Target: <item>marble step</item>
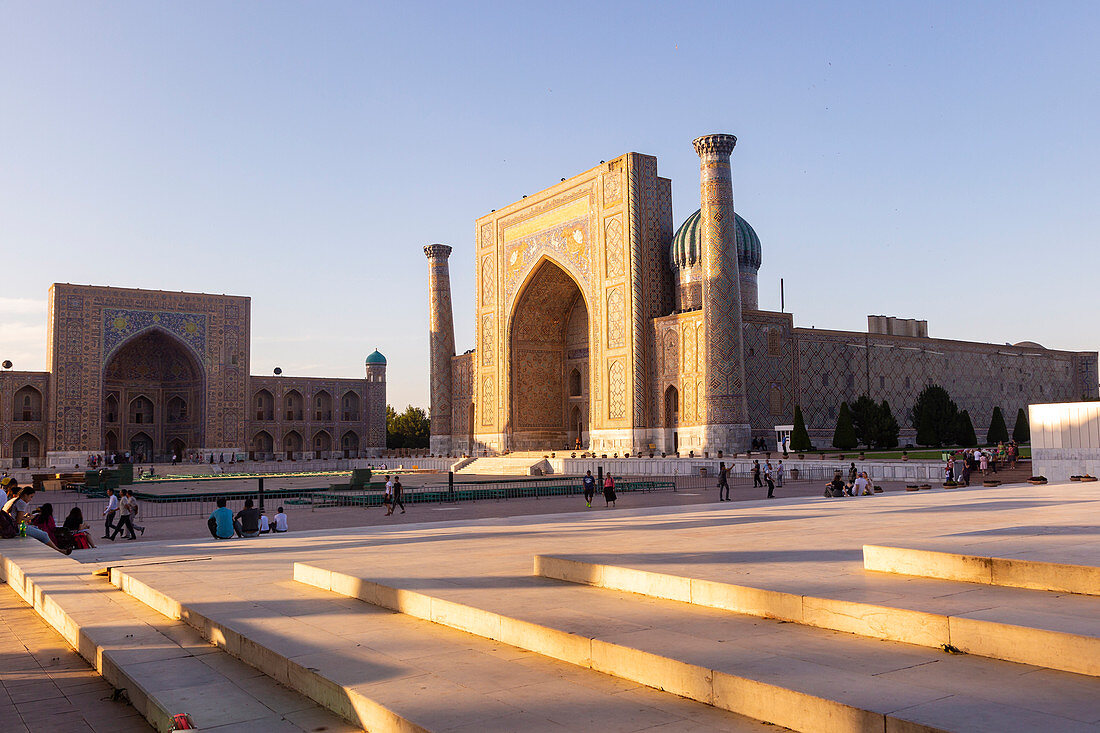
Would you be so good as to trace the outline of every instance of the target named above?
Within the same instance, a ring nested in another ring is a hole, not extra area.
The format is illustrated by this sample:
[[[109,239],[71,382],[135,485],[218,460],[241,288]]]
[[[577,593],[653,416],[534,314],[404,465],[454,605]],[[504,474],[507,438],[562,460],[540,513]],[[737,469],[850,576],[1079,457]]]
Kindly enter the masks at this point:
[[[91,574],[92,567],[60,554],[31,539],[12,539],[0,541],[0,576],[112,686],[123,691],[134,707],[157,731],[169,731],[174,714],[187,713],[205,731],[271,731],[277,733],[301,733],[322,727],[334,733],[355,730],[328,711],[288,689],[261,676],[204,641],[198,633],[181,622],[168,620]]]
[[[964,655],[953,655],[903,643],[881,641],[659,599],[536,578],[510,578],[487,584],[485,579],[412,579],[398,585],[392,581],[365,577],[352,563],[295,563],[296,580],[379,606],[474,634],[797,730],[902,732],[955,730],[1032,731],[1037,729],[1094,731],[1100,716],[1100,683],[1096,679]]]
[[[897,547],[863,545],[864,569],[871,571],[1029,589],[1100,596],[1100,567],[1065,563],[1042,562],[1020,558],[992,557]]]
[[[534,574],[542,577],[649,596],[881,639],[937,648],[953,648],[960,652],[1091,676],[1100,676],[1100,601],[1093,617],[1059,613],[1053,598],[1047,610],[980,611],[972,613],[944,614],[887,605],[811,596],[567,558],[537,555],[534,562]]]
[[[187,580],[167,567],[150,565],[111,568],[112,582],[136,599],[169,618],[180,618],[229,654],[367,730],[409,733],[424,731],[532,732],[569,730],[640,731],[724,730],[739,733],[777,733],[781,728],[622,681],[391,611],[375,608],[291,581],[248,588],[217,588]]]

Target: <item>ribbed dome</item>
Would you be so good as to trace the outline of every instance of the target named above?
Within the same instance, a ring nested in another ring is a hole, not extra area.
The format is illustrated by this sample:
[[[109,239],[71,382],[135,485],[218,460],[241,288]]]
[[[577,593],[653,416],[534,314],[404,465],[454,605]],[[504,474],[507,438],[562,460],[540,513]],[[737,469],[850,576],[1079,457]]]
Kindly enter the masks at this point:
[[[377,364],[386,365],[388,360],[376,349],[366,358],[366,364]]]
[[[675,269],[694,266],[701,262],[701,211],[697,210],[688,217],[675,233],[670,253],[671,266]],[[762,259],[762,252],[759,237],[749,223],[738,214],[736,216],[736,240],[738,252],[738,261],[741,268],[759,269]]]

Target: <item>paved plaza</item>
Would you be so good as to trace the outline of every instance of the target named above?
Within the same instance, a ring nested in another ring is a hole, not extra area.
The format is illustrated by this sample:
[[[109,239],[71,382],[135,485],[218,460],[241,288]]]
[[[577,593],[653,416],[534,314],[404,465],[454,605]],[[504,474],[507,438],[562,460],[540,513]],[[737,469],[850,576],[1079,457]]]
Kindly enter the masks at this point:
[[[840,500],[811,497],[588,510],[574,501],[560,512],[433,522],[448,513],[416,510],[402,525],[300,530],[285,536],[217,542],[196,536],[120,544],[74,555],[84,566],[59,556],[35,558],[27,577],[61,565],[102,596],[121,596],[161,620],[195,628],[216,645],[221,675],[265,673],[298,707],[314,701],[367,728],[403,730],[776,730],[783,726],[801,730],[1100,731],[1100,599],[1090,596],[864,571],[863,544],[1100,566],[1099,497],[1093,483],[903,492]],[[535,555],[759,589],[783,598],[851,603],[855,610],[848,623],[772,618],[534,575]],[[986,622],[1019,631],[1005,650],[951,653],[913,632],[910,644],[892,640],[880,616],[914,612],[960,624]],[[299,731],[277,709],[196,705],[185,712],[231,716],[202,723],[235,731],[262,719]],[[167,676],[177,664],[196,689],[210,683],[174,652],[159,665]],[[548,640],[557,632],[592,647],[576,660]],[[513,637],[483,630],[489,617],[523,625],[529,632]],[[597,660],[596,645],[640,655],[620,665]],[[398,601],[359,601],[368,588],[391,589]],[[688,680],[692,669],[707,669],[707,691],[698,692]],[[153,687],[149,696],[187,701],[179,689]],[[417,598],[460,611],[420,612]],[[127,596],[90,571],[115,565],[111,579]],[[355,592],[336,588],[336,577],[357,578]],[[309,572],[332,573],[318,588]]]

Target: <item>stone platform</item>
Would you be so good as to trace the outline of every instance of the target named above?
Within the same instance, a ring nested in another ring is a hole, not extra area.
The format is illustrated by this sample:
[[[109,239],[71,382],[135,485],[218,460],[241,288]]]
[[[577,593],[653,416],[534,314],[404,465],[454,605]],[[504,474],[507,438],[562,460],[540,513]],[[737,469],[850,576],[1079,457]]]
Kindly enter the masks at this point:
[[[156,617],[184,642],[144,642],[177,656],[226,658],[211,668],[251,672],[291,697],[324,708],[361,727],[383,730],[774,730],[778,726],[810,731],[1100,731],[1100,679],[1097,675],[1100,597],[865,570],[864,544],[1100,567],[1100,493],[1092,483],[888,494],[849,500],[805,498],[501,518],[306,532],[260,540],[174,540],[100,549],[76,562],[56,555],[11,560],[2,545],[8,582],[25,588],[29,578],[46,588],[94,590],[101,599]],[[141,681],[140,661],[115,654],[119,671]],[[974,653],[960,653],[956,625],[969,623]],[[579,577],[551,569],[552,558],[584,571]],[[112,566],[109,580],[88,575],[99,566]],[[1019,648],[1031,654],[1024,662],[1008,661]],[[756,597],[756,607],[722,600]],[[68,614],[78,627],[96,617]]]

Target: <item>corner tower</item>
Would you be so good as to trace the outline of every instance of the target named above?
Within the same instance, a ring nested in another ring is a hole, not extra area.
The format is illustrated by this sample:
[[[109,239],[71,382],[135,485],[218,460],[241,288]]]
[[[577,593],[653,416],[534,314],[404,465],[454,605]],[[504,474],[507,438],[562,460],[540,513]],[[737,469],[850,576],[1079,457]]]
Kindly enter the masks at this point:
[[[705,379],[701,405],[705,430],[703,442],[710,449],[737,452],[748,448],[751,438],[745,390],[741,299],[730,157],[736,143],[736,137],[728,134],[713,134],[694,139],[693,145],[700,159],[701,198],[700,217],[701,221],[702,305],[705,334]]]
[[[429,262],[429,297],[430,401],[430,449],[433,454],[446,454],[451,452],[452,374],[452,358],[455,354],[453,321],[448,262],[453,247],[442,244],[431,244],[422,248]]]

